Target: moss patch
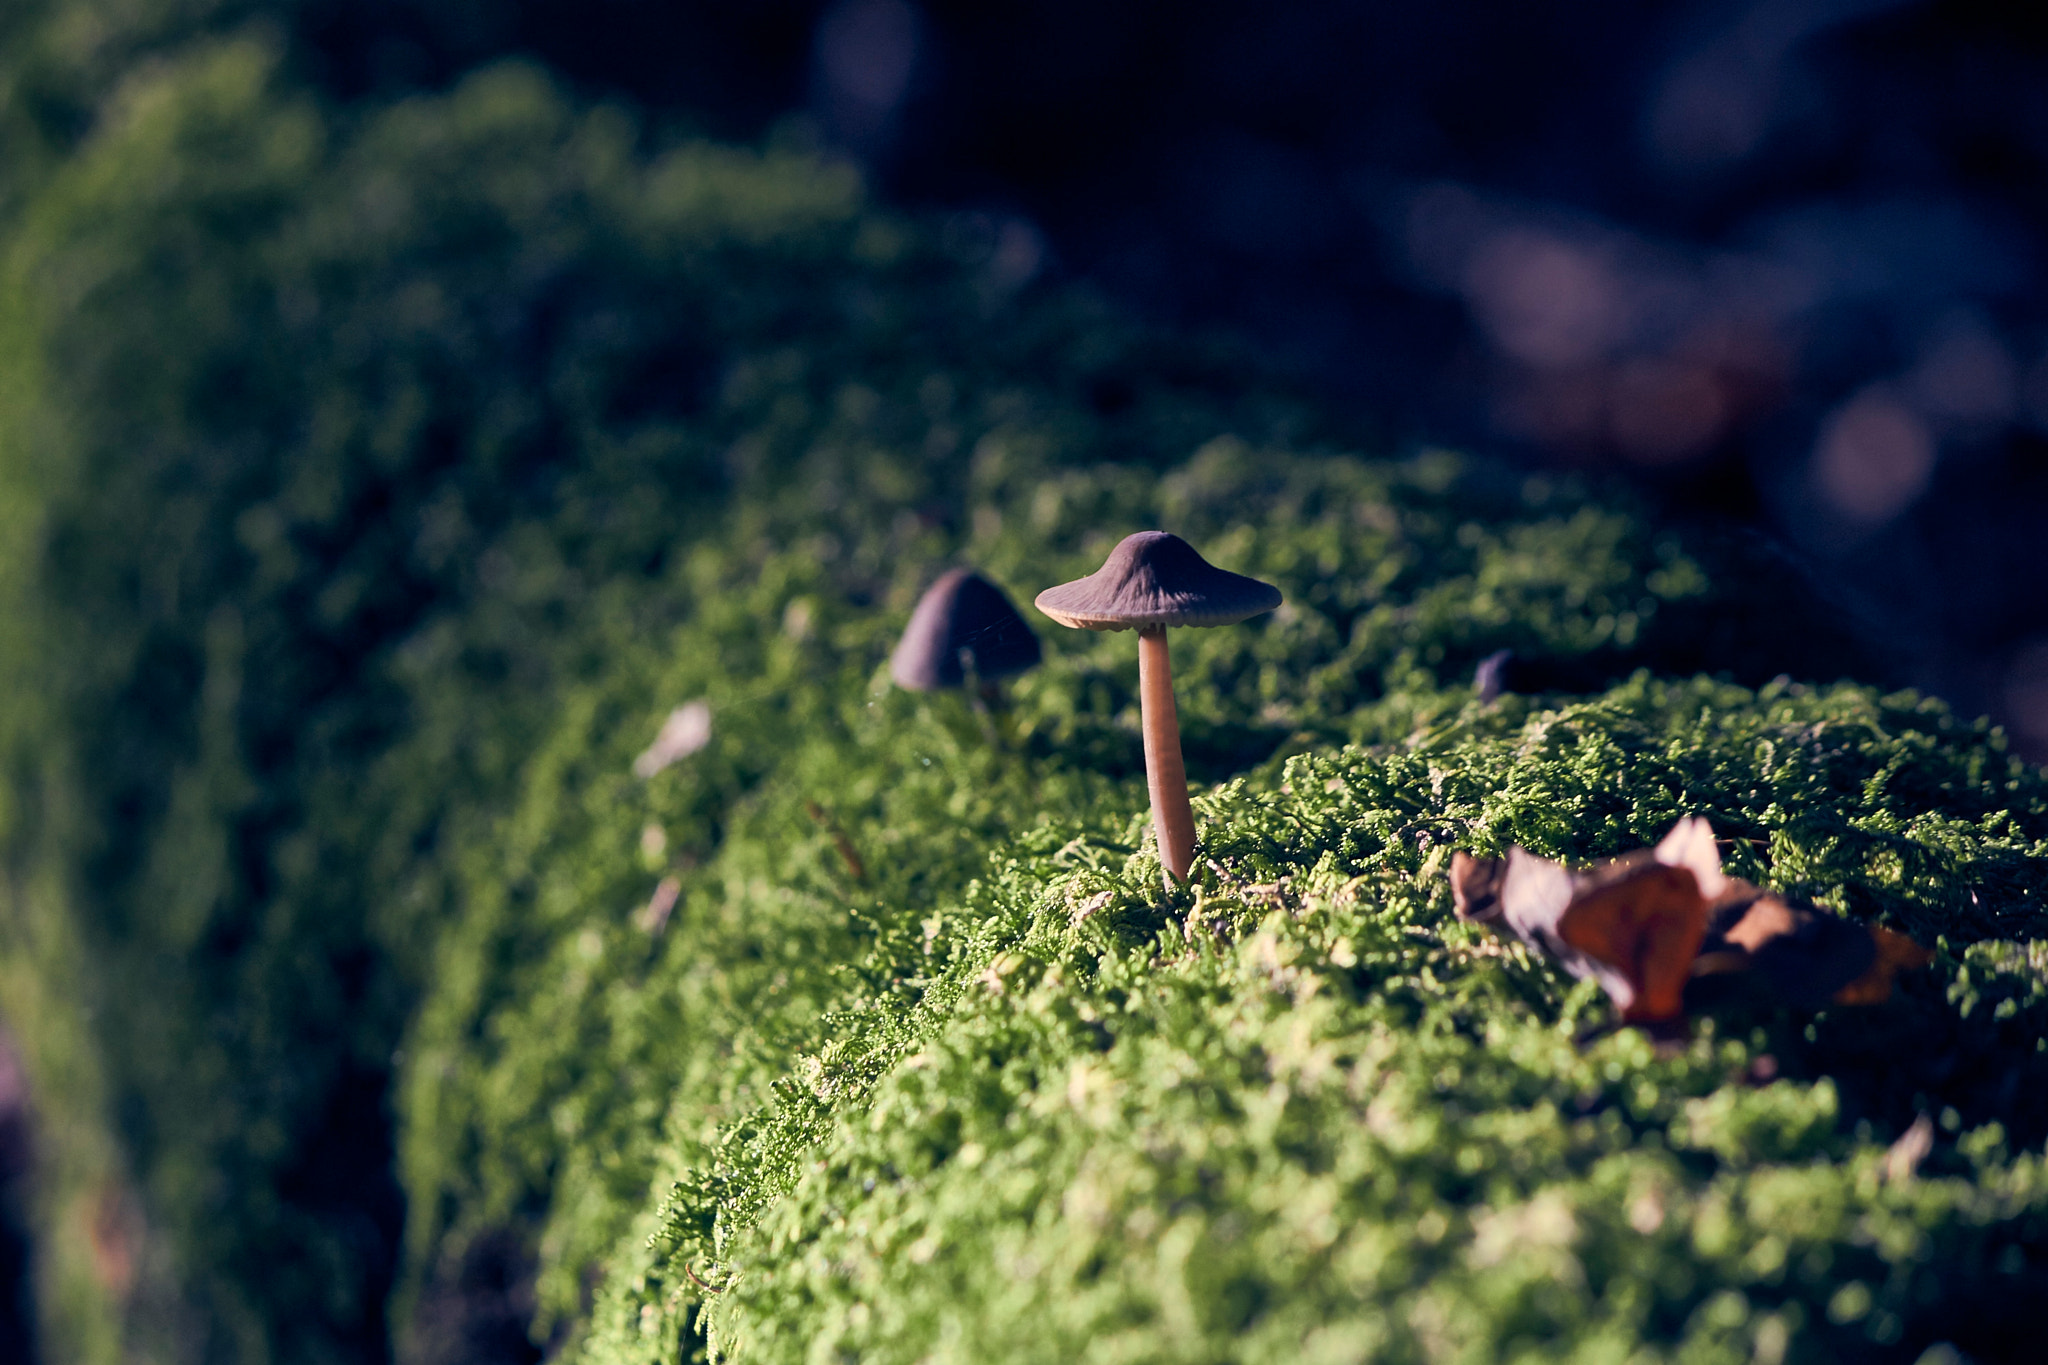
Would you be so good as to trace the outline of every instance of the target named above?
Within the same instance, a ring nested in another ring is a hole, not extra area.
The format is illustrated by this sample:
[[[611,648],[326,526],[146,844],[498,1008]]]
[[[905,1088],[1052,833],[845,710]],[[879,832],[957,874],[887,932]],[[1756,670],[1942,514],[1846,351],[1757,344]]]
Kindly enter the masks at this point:
[[[593,1361],[840,1344],[879,1355],[1085,1349],[1133,1356],[1225,1356],[1280,1342],[1308,1315],[1392,1353],[1597,1344],[1904,1348],[1967,1315],[1913,1240],[1873,1211],[1951,1190],[1906,1219],[1924,1240],[2000,1287],[2033,1275],[2036,783],[1990,735],[1911,702],[1820,684],[1864,666],[1783,566],[1564,482],[1525,478],[1446,455],[1357,459],[1339,426],[1260,378],[1241,354],[1160,338],[1073,293],[1019,293],[880,212],[845,172],[786,150],[653,147],[618,111],[579,107],[518,65],[388,107],[336,112],[283,81],[258,39],[166,50],[6,221],[0,430],[0,991],[51,1132],[45,1306],[54,1350],[335,1361],[381,1355],[400,1215],[389,1124],[395,1072],[414,1286],[443,1283],[471,1252],[539,1263],[538,1324]],[[1888,1013],[1724,1022],[1700,1054],[1659,1061],[1626,1037],[1582,1054],[1565,1044],[1605,1008],[1447,924],[1429,868],[1451,842],[1596,856],[1700,809],[1738,840],[1734,870],[1951,947]],[[1170,526],[1290,603],[1245,628],[1179,637],[1182,718],[1191,774],[1203,789],[1206,863],[1193,901],[1161,907],[1147,890],[1133,656],[1124,638],[1048,633],[1050,657],[987,718],[954,697],[918,699],[880,682],[891,634],[943,566],[971,559],[1021,596],[1098,562],[1123,533]],[[1849,1184],[1752,1274],[1693,1236],[1691,1281],[1598,1239],[1735,1225],[1716,1184],[1746,1159]],[[1864,1190],[1871,1154],[1922,1109],[1954,1115],[1920,1179]],[[681,703],[701,700],[710,743],[646,782],[631,760]],[[1464,683],[1477,659],[1511,647],[1537,695],[1479,710]],[[1434,1126],[1452,1136],[1399,1158],[1424,1209],[1377,1201],[1388,1147]],[[1550,1247],[1546,1287],[1494,1291],[1526,1244]],[[1320,1081],[1267,1055],[1303,1026]],[[1665,1161],[1656,1224],[1629,1161]],[[1321,1232],[1271,1231],[1328,1195]],[[846,1227],[918,1229],[853,1251]],[[1185,1122],[1220,1154],[1162,1145]]]
[[[985,446],[962,536],[898,527],[899,540],[775,517],[704,552],[676,582],[684,617],[670,640],[620,644],[604,677],[579,693],[531,780],[524,812],[482,848],[409,1071],[407,1166],[427,1262],[510,1224],[539,1221],[543,1321],[590,1361],[855,1355],[875,1359],[1503,1358],[1519,1352],[1716,1359],[1908,1351],[1948,1338],[1995,1354],[2010,1325],[1982,1303],[2032,1288],[2044,1256],[2039,959],[2048,787],[1985,728],[1864,688],[1631,678],[1592,698],[1512,696],[1481,706],[1463,680],[1473,660],[1506,645],[1565,670],[1661,665],[1750,581],[1623,513],[1441,457],[1389,466],[1221,443],[1164,476],[1114,469],[1051,471]],[[1597,991],[1455,922],[1440,870],[1453,846],[1590,859],[1642,845],[1688,811],[1712,818],[1735,874],[1945,943],[1940,962],[1881,1008],[1717,1018],[1668,1058],[1631,1032],[1575,1044],[1610,1017]],[[1146,837],[1130,639],[1047,629],[1048,660],[995,716],[889,689],[881,664],[918,588],[957,554],[1023,594],[1082,571],[1125,529],[1171,524],[1219,562],[1281,584],[1290,607],[1261,622],[1174,639],[1204,849],[1189,897],[1162,906]],[[711,744],[646,782],[629,769],[672,705],[708,702]],[[1885,1179],[1887,1146],[1923,1111],[1941,1121],[1935,1149],[1909,1178]],[[657,933],[645,909],[664,877],[680,889]],[[1751,660],[1794,647],[1752,631]]]

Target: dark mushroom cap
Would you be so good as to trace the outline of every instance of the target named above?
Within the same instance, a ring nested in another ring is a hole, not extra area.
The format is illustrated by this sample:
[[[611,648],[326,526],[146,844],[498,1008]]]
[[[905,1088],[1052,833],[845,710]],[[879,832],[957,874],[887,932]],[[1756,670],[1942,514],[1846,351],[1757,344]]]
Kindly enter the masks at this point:
[[[942,575],[922,596],[890,662],[893,681],[911,690],[930,691],[963,686],[966,681],[965,654],[981,679],[990,680],[1015,675],[1035,666],[1041,658],[1040,642],[1001,589],[975,571],[959,567]]]
[[[1213,567],[1182,539],[1167,532],[1149,531],[1128,536],[1116,546],[1100,569],[1087,577],[1045,590],[1036,599],[1037,609],[1065,625],[1098,631],[1173,626],[1216,626],[1234,623],[1279,607],[1282,593],[1270,584]]]

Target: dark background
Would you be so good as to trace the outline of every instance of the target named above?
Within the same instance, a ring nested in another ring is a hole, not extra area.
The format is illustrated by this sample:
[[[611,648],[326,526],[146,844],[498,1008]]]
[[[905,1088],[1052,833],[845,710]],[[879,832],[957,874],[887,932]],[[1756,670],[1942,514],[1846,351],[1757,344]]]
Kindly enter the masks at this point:
[[[2048,441],[2048,27],[2021,5],[1838,0],[1574,5],[1331,3],[793,0],[716,5],[629,0],[194,0],[137,6],[141,52],[254,25],[273,34],[295,79],[343,111],[448,86],[484,62],[523,55],[584,95],[631,106],[651,141],[687,133],[811,142],[860,162],[885,200],[940,217],[948,249],[1006,281],[1077,281],[1166,326],[1230,331],[1344,409],[1386,451],[1444,444],[1623,478],[1675,511],[1730,518],[1781,542],[1826,588],[1898,682],[2008,724],[2023,751],[2048,759]],[[103,92],[84,79],[16,93],[44,128],[87,130]],[[18,1201],[23,1095],[0,1063],[0,1212]],[[33,0],[0,19],[0,41],[40,14],[93,8],[86,0]],[[0,1358],[27,1352],[16,1294],[0,1293]],[[18,1245],[0,1245],[0,1284],[20,1285]],[[1109,381],[1091,396],[1107,412],[1132,399]],[[513,1357],[529,1351],[518,1320],[501,1330]]]
[[[595,96],[625,100],[675,125],[731,137],[810,136],[859,160],[893,200],[950,212],[956,249],[1020,274],[1084,279],[1155,320],[1240,332],[1402,445],[1454,442],[1543,464],[1616,470],[1685,508],[1727,514],[1764,528],[1805,556],[1895,661],[1895,677],[2002,720],[2031,754],[2048,756],[2048,601],[2035,587],[2048,558],[2048,342],[2042,252],[2048,207],[2048,25],[2025,5],[1820,0],[1539,7],[1476,3],[990,3],[775,0],[736,8],[547,0],[523,5],[312,4],[294,15],[295,50],[307,78],[346,100],[438,85],[494,54],[526,52]]]

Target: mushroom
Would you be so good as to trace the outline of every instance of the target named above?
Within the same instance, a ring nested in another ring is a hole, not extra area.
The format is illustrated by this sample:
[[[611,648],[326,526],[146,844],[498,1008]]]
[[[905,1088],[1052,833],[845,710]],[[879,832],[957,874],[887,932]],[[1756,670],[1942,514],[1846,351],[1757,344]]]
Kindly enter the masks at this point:
[[[939,577],[920,599],[891,659],[891,676],[897,684],[911,690],[927,692],[967,686],[970,673],[984,688],[998,679],[1021,673],[1038,664],[1042,653],[1038,639],[999,587],[971,569],[956,568]]]
[[[1507,686],[1509,666],[1514,656],[1512,649],[1501,649],[1480,660],[1474,671],[1473,686],[1481,703],[1489,704],[1498,698],[1503,692],[1513,690]]]
[[[1180,744],[1166,632],[1169,626],[1221,626],[1278,608],[1282,594],[1270,584],[1213,567],[1182,539],[1167,532],[1149,531],[1128,536],[1116,546],[1100,569],[1087,577],[1047,589],[1036,597],[1036,608],[1066,626],[1100,631],[1136,629],[1139,640],[1141,718],[1150,802],[1167,888],[1189,876],[1194,844],[1194,829]]]

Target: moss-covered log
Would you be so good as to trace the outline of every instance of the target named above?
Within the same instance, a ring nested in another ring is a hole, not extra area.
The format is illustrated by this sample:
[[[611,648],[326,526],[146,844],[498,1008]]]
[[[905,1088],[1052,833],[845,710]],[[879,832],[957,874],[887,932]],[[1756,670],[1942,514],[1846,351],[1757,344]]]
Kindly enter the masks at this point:
[[[1699,1359],[1903,1355],[1949,1338],[1995,1359],[2022,1338],[1990,1305],[2042,1274],[2041,962],[2048,786],[1988,732],[1927,703],[1856,687],[1657,680],[1648,670],[1595,695],[1475,696],[1470,663],[1504,645],[1567,667],[1661,666],[1750,582],[1619,513],[1440,456],[1389,466],[1223,443],[1162,476],[1110,468],[1052,473],[983,451],[965,535],[900,524],[895,539],[773,515],[701,554],[673,587],[683,618],[669,638],[621,642],[534,767],[523,812],[482,845],[411,1055],[406,1158],[424,1261],[451,1275],[469,1246],[537,1221],[541,1332],[567,1334],[582,1360],[783,1359],[830,1347],[877,1359],[1497,1358],[1519,1350]],[[1591,859],[1643,845],[1694,811],[1728,836],[1730,869],[1828,908],[1944,943],[1941,961],[1883,1008],[1762,1012],[1704,1020],[1674,1056],[1629,1033],[1576,1043],[1613,1020],[1597,992],[1454,921],[1441,869],[1454,846]],[[1111,642],[1060,631],[990,737],[961,698],[893,691],[883,671],[891,636],[926,578],[960,555],[1021,594],[1087,567],[1122,530],[1181,526],[1226,564],[1281,584],[1291,606],[1238,632],[1189,633],[1181,686],[1198,780],[1202,854],[1192,900],[1162,906],[1146,837],[1132,661]],[[709,743],[646,780],[631,768],[671,707],[706,705]],[[1889,1147],[1924,1111],[1941,1134],[1913,1178],[1884,1179]],[[1750,627],[1744,662],[1812,658],[1785,617]]]
[[[395,1281],[412,1355],[463,1357],[463,1271],[492,1266],[508,1310],[590,1362],[848,1349],[876,1359],[1474,1357],[1532,1350],[1702,1358],[1903,1355],[1942,1338],[1991,1357],[2043,1272],[2039,1107],[2043,786],[1987,730],[1834,678],[1875,668],[1782,562],[1577,487],[1435,453],[1378,461],[1232,351],[1140,334],[1082,295],[1012,288],[807,154],[655,143],[617,110],[579,108],[528,67],[496,67],[439,96],[341,112],[294,90],[261,40],[171,50],[95,108],[75,147],[10,186],[0,320],[0,684],[0,1005],[23,1044],[45,1134],[45,1340],[67,1358],[380,1359]],[[1607,1007],[1554,971],[1452,923],[1439,869],[1453,844],[1591,859],[1645,842],[1684,812],[1710,815],[1743,876],[1945,944],[1936,966],[1879,1009],[1714,1019],[1671,1057],[1624,1033],[1580,1047]],[[1176,642],[1183,737],[1202,841],[1191,897],[1162,905],[1148,852],[1130,651],[1063,634],[994,714],[885,686],[887,649],[922,586],[964,558],[1025,599],[1147,525],[1187,533],[1216,561],[1281,585],[1289,605],[1249,628]],[[633,768],[667,715],[698,702],[707,741],[651,777]],[[1476,662],[1509,648],[1519,693],[1484,706],[1466,683]],[[1936,1138],[1917,1166],[1886,1153],[1924,1112]]]

